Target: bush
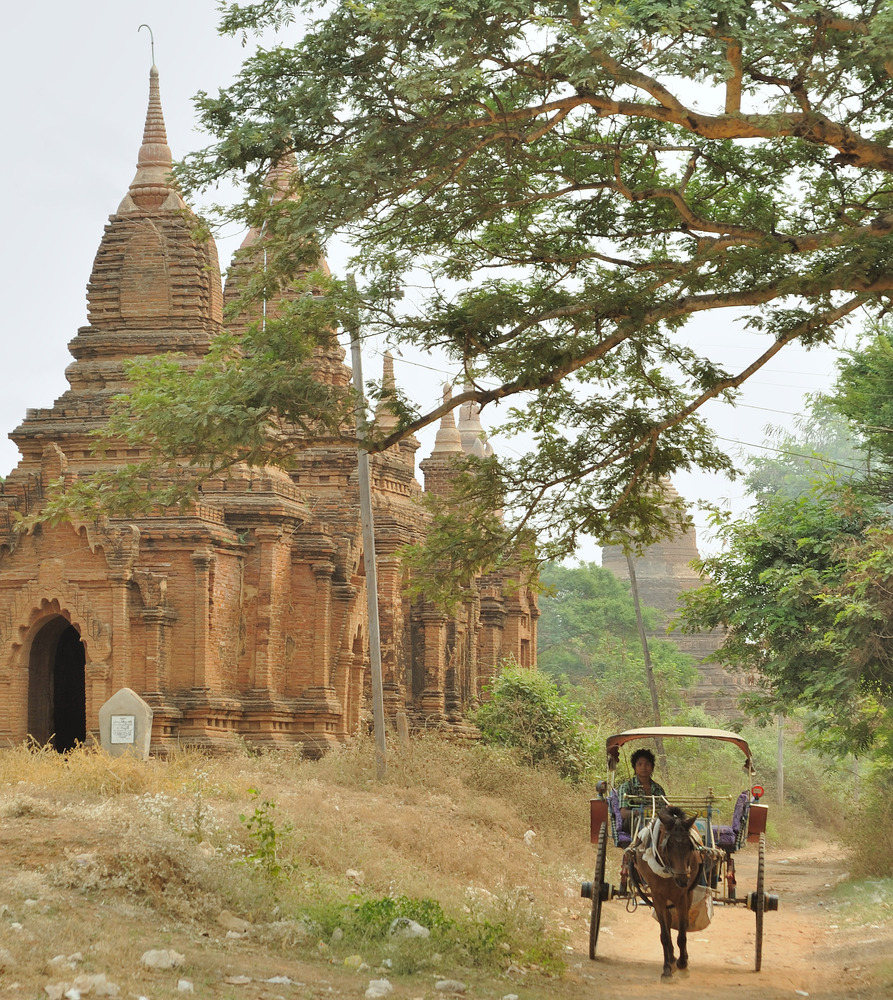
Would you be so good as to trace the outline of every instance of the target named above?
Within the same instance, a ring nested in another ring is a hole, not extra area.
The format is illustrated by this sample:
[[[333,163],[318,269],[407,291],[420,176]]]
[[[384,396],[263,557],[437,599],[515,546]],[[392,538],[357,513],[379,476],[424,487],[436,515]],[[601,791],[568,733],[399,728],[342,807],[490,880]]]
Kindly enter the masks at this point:
[[[594,735],[586,723],[580,707],[559,693],[554,680],[542,673],[521,668],[513,663],[505,663],[487,689],[488,699],[478,708],[474,718],[486,743],[516,748],[524,762],[532,766],[546,764],[555,767],[563,777],[579,781],[587,776],[598,758]]]
[[[887,770],[876,769],[863,780],[855,814],[842,832],[842,839],[849,852],[850,871],[853,877],[869,877],[876,878],[893,876],[893,779]]]

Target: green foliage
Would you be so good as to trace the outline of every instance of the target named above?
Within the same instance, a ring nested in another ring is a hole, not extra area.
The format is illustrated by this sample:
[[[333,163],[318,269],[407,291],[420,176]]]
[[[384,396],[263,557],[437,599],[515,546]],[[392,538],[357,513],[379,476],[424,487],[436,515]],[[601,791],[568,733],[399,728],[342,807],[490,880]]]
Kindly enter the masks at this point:
[[[435,900],[427,898],[417,899],[401,896],[393,897],[388,897],[357,900],[350,915],[350,924],[365,937],[374,940],[379,940],[386,937],[393,921],[399,918],[403,918],[417,922],[434,933],[443,934],[455,926],[455,922],[447,918],[440,904]]]
[[[745,481],[749,492],[759,501],[770,501],[779,495],[791,499],[806,495],[822,484],[844,484],[863,480],[869,471],[868,456],[861,440],[850,422],[841,414],[839,397],[816,395],[809,400],[808,412],[795,419],[795,431],[768,427],[765,452],[748,456]]]
[[[848,352],[838,367],[839,373],[833,400],[835,407],[861,431],[873,460],[880,466],[883,481],[879,484],[887,495],[890,491],[889,482],[893,467],[893,411],[893,324],[888,317],[869,328],[857,350]]]
[[[257,804],[250,815],[240,814],[239,819],[245,825],[252,848],[245,858],[245,862],[259,868],[271,880],[277,880],[284,874],[286,867],[279,857],[282,838],[292,830],[288,823],[278,829],[273,816],[277,804],[272,800],[260,800],[258,791],[252,787],[248,792]]]
[[[878,628],[883,613],[879,585],[893,578],[893,566],[874,546],[864,559],[866,531],[878,513],[870,504],[842,487],[835,491],[827,487],[795,500],[781,498],[765,501],[751,518],[722,525],[723,554],[704,561],[703,570],[712,582],[683,597],[686,630],[727,628],[727,636],[717,655],[724,662],[750,673],[759,692],[748,697],[749,708],[764,717],[802,707],[808,710],[807,726],[817,745],[834,753],[890,752],[890,697],[893,692],[893,676],[887,644]]]
[[[538,623],[538,666],[573,688],[573,696],[586,706],[587,713],[622,729],[643,723],[652,713],[641,644],[636,622],[634,605],[627,585],[609,571],[589,562],[572,568],[550,563],[541,569],[540,581],[546,589],[540,600],[541,617]],[[681,709],[684,690],[698,679],[693,660],[666,639],[649,638],[649,648],[662,711]],[[653,609],[643,608],[646,629],[654,629],[659,614]]]
[[[523,893],[514,886],[505,892],[469,890],[466,904],[457,916],[449,916],[436,899],[404,896],[353,896],[346,906],[331,899],[310,909],[309,920],[322,936],[330,937],[337,927],[341,932],[341,944],[336,947],[347,954],[378,947],[386,949],[396,974],[414,973],[427,968],[441,968],[445,955],[452,964],[466,967],[503,969],[514,961],[537,964],[552,973],[563,970],[561,942]],[[402,918],[415,921],[430,931],[429,937],[403,940],[390,934],[393,922]]]
[[[538,625],[538,665],[553,674],[565,674],[573,681],[603,674],[619,642],[628,643],[638,642],[635,608],[627,586],[611,572],[593,563],[586,563],[571,567],[552,563],[542,566],[539,579],[544,591],[540,599],[541,616]],[[643,612],[646,629],[655,628],[656,612],[646,608]]]
[[[512,663],[504,663],[488,687],[486,699],[479,707],[474,717],[485,742],[515,748],[525,762],[533,766],[545,764],[556,768],[562,776],[574,780],[584,780],[599,757],[593,738],[579,707],[559,693],[554,681],[542,673],[521,668]]]

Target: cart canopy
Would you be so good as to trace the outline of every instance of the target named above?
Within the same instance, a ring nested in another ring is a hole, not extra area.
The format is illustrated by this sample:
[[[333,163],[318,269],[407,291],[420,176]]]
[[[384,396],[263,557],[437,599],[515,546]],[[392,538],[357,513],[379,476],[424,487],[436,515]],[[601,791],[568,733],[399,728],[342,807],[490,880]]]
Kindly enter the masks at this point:
[[[752,767],[751,753],[747,741],[737,733],[723,730],[693,727],[671,727],[651,727],[629,730],[608,738],[606,745],[609,767],[613,770],[619,758],[619,748],[627,742],[652,738],[668,738],[683,737],[701,739],[711,739],[730,742],[737,746],[746,757],[745,766],[749,771]]]

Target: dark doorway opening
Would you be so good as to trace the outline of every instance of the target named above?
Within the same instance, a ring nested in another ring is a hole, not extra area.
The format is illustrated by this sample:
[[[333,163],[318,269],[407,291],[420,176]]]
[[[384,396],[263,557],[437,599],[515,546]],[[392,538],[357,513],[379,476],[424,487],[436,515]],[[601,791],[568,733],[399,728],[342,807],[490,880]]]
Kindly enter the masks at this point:
[[[49,621],[36,635],[32,644],[29,667],[29,698],[28,711],[30,735],[42,745],[51,740],[56,750],[62,752],[72,749],[78,742],[84,742],[86,738],[85,650],[79,633],[65,618],[57,617]]]

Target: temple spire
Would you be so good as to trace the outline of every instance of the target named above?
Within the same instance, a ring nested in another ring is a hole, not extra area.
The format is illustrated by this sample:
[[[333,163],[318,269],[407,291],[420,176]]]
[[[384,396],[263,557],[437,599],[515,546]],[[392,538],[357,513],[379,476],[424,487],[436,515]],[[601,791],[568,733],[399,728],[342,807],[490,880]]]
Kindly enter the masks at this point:
[[[379,401],[375,413],[375,422],[378,429],[383,432],[388,432],[394,429],[399,422],[390,402],[396,391],[396,384],[393,355],[388,351],[384,353],[382,385],[387,395]]]
[[[172,184],[171,173],[173,160],[166,133],[160,96],[158,68],[154,64],[150,70],[148,106],[143,137],[138,156],[136,174],[118,210],[119,215],[142,211],[178,211],[187,207]]]
[[[270,168],[265,179],[266,186],[272,191],[271,200],[274,204],[286,198],[294,197],[295,193],[294,188],[298,171],[297,159],[292,151],[288,149]]]
[[[469,400],[460,406],[460,413],[458,425],[463,451],[467,454],[482,458],[492,453],[492,448],[488,449],[485,432],[480,421],[480,406],[476,400]],[[473,385],[466,380],[464,387],[465,391],[472,391]]]
[[[459,454],[463,453],[461,438],[455,425],[453,409],[450,409],[443,414],[440,425],[436,435],[432,456],[452,453]],[[452,396],[452,387],[451,383],[445,383],[443,390],[443,402],[448,403]]]

